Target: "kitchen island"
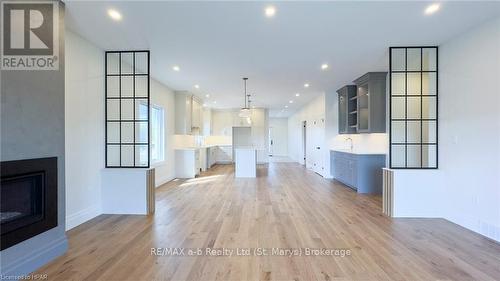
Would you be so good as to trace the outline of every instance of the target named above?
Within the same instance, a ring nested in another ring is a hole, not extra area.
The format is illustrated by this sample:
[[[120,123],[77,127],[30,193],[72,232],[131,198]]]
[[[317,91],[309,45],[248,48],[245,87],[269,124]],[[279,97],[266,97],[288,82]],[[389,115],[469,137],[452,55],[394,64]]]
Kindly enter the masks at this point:
[[[235,177],[256,177],[257,162],[256,161],[256,148],[252,146],[242,146],[234,148],[235,156],[234,154],[235,168]]]

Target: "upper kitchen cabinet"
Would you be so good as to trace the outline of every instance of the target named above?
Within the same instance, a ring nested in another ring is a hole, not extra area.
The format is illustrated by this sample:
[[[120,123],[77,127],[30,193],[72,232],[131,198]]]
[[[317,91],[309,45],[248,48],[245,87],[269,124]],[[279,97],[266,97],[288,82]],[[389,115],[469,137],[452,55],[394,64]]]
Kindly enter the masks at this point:
[[[386,133],[386,80],[387,72],[369,72],[354,81],[357,87],[357,93],[356,97],[357,103],[357,108],[356,112],[357,118],[357,133]]]
[[[202,125],[202,104],[200,100],[189,92],[175,92],[175,134],[185,135],[188,134],[200,134],[201,129]]]
[[[213,128],[212,125],[212,110],[209,108],[203,108],[202,113],[203,114],[202,119],[202,129],[201,131],[203,136],[208,136],[212,135]]]
[[[199,133],[201,132],[202,124],[203,111],[202,102],[198,97],[192,96],[192,111],[191,115],[192,117],[192,121],[191,128],[193,132],[196,131]]]
[[[343,87],[337,91],[338,95],[338,103],[339,107],[338,116],[338,130],[339,134],[347,134],[356,133],[357,127],[357,89],[355,85],[348,85]]]

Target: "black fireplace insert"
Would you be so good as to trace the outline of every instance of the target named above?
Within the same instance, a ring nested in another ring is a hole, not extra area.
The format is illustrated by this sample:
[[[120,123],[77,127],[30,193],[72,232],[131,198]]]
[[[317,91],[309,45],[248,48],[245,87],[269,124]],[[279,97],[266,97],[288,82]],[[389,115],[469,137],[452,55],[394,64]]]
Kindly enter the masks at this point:
[[[1,251],[57,226],[57,157],[50,158],[44,158],[8,161],[1,162],[0,167],[1,172],[0,195],[0,229]]]

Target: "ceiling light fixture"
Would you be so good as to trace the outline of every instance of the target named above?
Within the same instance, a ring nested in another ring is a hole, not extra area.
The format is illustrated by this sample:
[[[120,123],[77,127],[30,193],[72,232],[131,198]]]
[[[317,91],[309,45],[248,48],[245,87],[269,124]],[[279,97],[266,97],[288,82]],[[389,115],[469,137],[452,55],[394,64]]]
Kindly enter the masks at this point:
[[[304,88],[308,88],[310,85],[307,83],[305,83],[304,86]]]
[[[285,105],[285,108],[288,108],[288,105]]]
[[[180,71],[180,67],[176,65],[175,64],[172,68],[174,71],[179,72]]]
[[[208,98],[211,96],[208,94],[206,94],[205,97]]]
[[[214,104],[218,103],[216,102],[218,101],[213,101]]]
[[[122,18],[122,16],[117,10],[111,9],[110,8],[107,12],[109,17],[110,17],[114,20],[116,21],[120,21]]]
[[[425,14],[428,15],[430,15],[436,12],[440,9],[440,5],[439,3],[435,3],[430,5],[425,9]]]
[[[244,82],[244,107],[241,108],[239,115],[239,117],[243,118],[247,118],[248,121],[251,116],[251,112],[248,104],[250,101],[250,96],[251,95],[247,94],[247,82],[248,78],[244,77],[245,78],[242,78]]]
[[[195,83],[194,88],[199,89],[200,87],[197,83],[196,85]]]
[[[269,6],[265,8],[265,13],[266,17],[270,18],[275,16],[276,12],[276,8],[273,6]]]
[[[295,96],[298,97],[300,96],[300,93],[296,93]]]
[[[289,103],[291,104],[295,101],[292,100],[290,100]]]
[[[323,70],[327,70],[329,68],[328,64],[325,63],[321,65],[321,69]]]

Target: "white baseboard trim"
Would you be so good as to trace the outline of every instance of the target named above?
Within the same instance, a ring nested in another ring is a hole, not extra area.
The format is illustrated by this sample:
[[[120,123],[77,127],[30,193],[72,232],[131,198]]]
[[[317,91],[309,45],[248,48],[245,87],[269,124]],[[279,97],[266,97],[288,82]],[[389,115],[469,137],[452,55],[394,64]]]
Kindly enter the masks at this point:
[[[41,246],[40,245],[40,249],[26,254],[26,255],[8,264],[2,263],[1,274],[2,279],[10,279],[6,277],[12,276],[13,277],[25,276],[27,275],[53,260],[57,257],[60,256],[66,252],[68,248],[68,244],[67,239],[65,235],[49,243]],[[18,280],[19,278],[14,279]]]
[[[99,205],[93,205],[76,213],[69,215],[66,216],[66,231],[67,231],[93,218],[101,214],[103,214]]]

